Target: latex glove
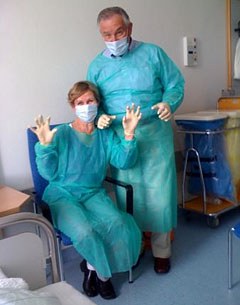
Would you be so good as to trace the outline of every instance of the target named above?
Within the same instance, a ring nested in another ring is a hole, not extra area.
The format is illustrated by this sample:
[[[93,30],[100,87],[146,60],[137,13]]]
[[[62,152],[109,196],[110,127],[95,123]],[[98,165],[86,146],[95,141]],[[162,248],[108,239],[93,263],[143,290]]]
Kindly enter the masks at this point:
[[[125,136],[132,138],[133,138],[135,131],[140,119],[141,119],[142,115],[140,112],[140,106],[137,107],[135,112],[135,106],[133,103],[131,107],[127,106],[126,109],[126,115],[123,117],[122,122],[123,127]]]
[[[40,115],[36,118],[35,119],[36,127],[29,127],[37,136],[39,140],[39,142],[43,145],[47,145],[51,143],[55,133],[56,133],[57,129],[57,128],[50,130],[49,123],[50,125],[50,117],[47,117],[45,121],[42,115]]]
[[[161,102],[156,104],[150,109],[157,110],[157,112],[159,119],[166,121],[168,121],[171,117],[172,116],[170,107],[167,103]]]
[[[117,117],[114,115],[110,116],[112,115],[102,114],[99,118],[97,123],[97,127],[100,129],[104,129],[109,127],[114,119]]]

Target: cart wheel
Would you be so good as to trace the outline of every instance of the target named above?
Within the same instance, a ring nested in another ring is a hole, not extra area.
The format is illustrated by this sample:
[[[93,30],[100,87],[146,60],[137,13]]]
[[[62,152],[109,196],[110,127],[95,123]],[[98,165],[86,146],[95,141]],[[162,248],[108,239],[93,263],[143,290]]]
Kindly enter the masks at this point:
[[[208,216],[207,221],[208,226],[212,228],[215,228],[219,226],[220,222],[218,217],[210,216]]]

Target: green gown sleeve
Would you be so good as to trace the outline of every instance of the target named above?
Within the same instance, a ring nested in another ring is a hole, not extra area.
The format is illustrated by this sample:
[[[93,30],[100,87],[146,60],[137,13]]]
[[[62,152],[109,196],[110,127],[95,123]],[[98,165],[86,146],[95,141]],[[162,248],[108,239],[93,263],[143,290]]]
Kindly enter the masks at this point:
[[[178,107],[181,103],[183,99],[184,95],[184,88],[185,82],[183,77],[180,71],[176,65],[175,64],[162,49],[159,49],[159,64],[161,67],[160,79],[163,86],[163,91],[162,100],[163,102],[167,102],[170,106],[172,113],[175,112]]]
[[[58,161],[59,159],[57,151],[56,146],[55,144],[50,144],[46,146],[42,145],[38,142],[35,147],[36,155],[36,161],[38,169],[39,172],[42,177],[47,180],[50,181],[55,179],[58,173]]]
[[[120,139],[114,132],[112,139],[111,151],[110,164],[115,167],[121,169],[126,169],[132,167],[135,163],[137,159],[138,155],[137,145],[136,140],[134,137],[133,140],[126,140],[123,138]]]

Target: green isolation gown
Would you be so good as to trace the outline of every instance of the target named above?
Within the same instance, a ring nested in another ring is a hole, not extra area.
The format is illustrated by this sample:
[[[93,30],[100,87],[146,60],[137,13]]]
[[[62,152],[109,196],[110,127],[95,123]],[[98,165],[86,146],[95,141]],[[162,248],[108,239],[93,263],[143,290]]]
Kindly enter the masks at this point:
[[[152,44],[132,41],[132,46],[127,53],[120,57],[109,56],[106,50],[98,55],[89,66],[87,78],[98,86],[101,94],[101,103],[103,112],[110,115],[117,115],[111,126],[120,136],[122,135],[121,120],[125,113],[126,106],[133,103],[141,107],[142,117],[135,134],[138,143],[139,153],[138,159],[133,168],[126,171],[113,168],[112,172],[114,177],[132,184],[134,189],[134,218],[142,231],[160,232],[164,233],[169,231],[177,225],[177,190],[173,135],[171,121],[166,122],[159,119],[156,110],[150,109],[153,105],[162,101],[168,103],[173,114],[184,99],[184,80],[178,68],[160,47]],[[123,207],[124,195],[119,189],[117,192],[119,204]]]
[[[37,167],[40,173],[49,183],[43,195],[43,200],[49,205],[53,219],[54,226],[70,237],[76,250],[93,266],[101,276],[111,277],[112,273],[128,271],[136,262],[139,255],[141,240],[141,233],[132,216],[118,209],[106,192],[102,185],[105,178],[108,165],[123,169],[129,168],[137,160],[137,149],[135,140],[127,141],[118,137],[111,129],[103,130],[96,129],[91,135],[75,131],[67,124],[62,124],[58,129],[51,144],[43,147],[39,142],[35,145]]]

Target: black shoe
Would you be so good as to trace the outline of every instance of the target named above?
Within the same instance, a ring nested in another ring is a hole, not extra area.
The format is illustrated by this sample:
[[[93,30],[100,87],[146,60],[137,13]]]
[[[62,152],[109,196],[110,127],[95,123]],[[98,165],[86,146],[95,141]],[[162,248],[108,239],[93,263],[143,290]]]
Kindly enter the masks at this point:
[[[159,258],[155,257],[154,260],[154,269],[157,274],[163,273],[167,273],[169,272],[171,267],[170,260],[169,258]]]
[[[83,260],[80,265],[80,268],[83,273],[84,271],[84,278],[82,286],[85,293],[88,297],[94,297],[98,295],[97,282],[97,276],[96,272],[88,269],[87,267],[86,260]]]
[[[98,278],[97,277],[98,287],[98,291],[102,298],[107,299],[114,299],[116,298],[116,294],[114,290],[113,286],[110,280],[110,279],[106,281],[102,281]]]

